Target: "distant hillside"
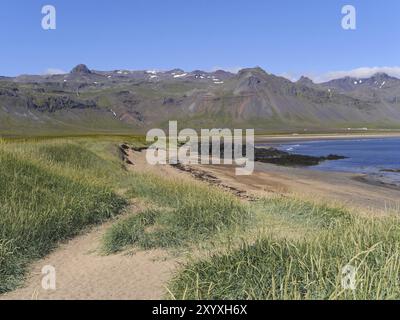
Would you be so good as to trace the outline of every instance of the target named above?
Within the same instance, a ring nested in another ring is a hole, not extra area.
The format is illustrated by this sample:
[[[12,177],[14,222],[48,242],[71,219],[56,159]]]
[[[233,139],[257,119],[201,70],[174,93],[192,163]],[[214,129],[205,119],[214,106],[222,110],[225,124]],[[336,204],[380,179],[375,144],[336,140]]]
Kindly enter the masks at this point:
[[[0,77],[0,134],[88,133],[102,132],[139,133],[154,127],[165,127],[168,120],[178,120],[181,127],[205,128],[218,127],[254,128],[261,132],[292,131],[307,130],[311,131],[338,130],[363,127],[374,128],[400,128],[400,80],[384,74],[378,74],[366,79],[345,78],[317,84],[305,77],[295,82],[270,74],[259,68],[244,69],[235,74],[220,70],[213,72],[196,71],[188,72],[178,69],[163,72],[153,71],[132,71],[126,70],[102,71],[90,70],[86,65],[78,65],[69,74],[41,76],[24,75],[13,78]]]

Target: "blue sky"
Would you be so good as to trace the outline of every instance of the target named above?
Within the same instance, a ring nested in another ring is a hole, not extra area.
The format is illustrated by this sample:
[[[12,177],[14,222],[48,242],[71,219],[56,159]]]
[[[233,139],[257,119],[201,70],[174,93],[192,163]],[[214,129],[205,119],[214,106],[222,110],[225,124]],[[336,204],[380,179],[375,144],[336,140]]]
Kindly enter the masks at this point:
[[[174,68],[211,70],[217,68],[222,68],[234,70],[241,67],[260,66],[269,72],[295,78],[304,73],[315,79],[332,76],[336,71],[367,72],[371,69],[352,70],[358,68],[387,67],[386,71],[400,74],[400,40],[400,0],[248,0],[244,1],[230,0],[67,0],[2,0],[0,4],[0,75],[40,74],[52,69],[69,71],[75,64],[84,63],[91,68],[100,70],[123,69],[158,69],[162,70]],[[47,4],[55,5],[57,12],[57,30],[44,31],[41,27],[41,7]],[[341,7],[346,4],[353,4],[357,10],[357,29],[349,31],[341,28]]]

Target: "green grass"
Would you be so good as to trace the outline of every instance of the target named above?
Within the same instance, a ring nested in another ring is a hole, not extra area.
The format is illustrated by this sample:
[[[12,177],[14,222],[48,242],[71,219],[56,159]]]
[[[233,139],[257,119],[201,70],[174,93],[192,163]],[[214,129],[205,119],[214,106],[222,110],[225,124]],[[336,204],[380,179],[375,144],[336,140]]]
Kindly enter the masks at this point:
[[[243,241],[239,247],[231,248],[202,259],[189,262],[174,279],[170,284],[170,290],[174,298],[181,299],[398,299],[400,295],[399,277],[400,267],[400,222],[398,218],[364,218],[352,216],[341,209],[335,209],[290,199],[277,199],[263,202],[266,222],[270,220],[271,216],[283,218],[292,227],[297,224],[312,226],[312,232],[304,233],[302,229],[300,237],[291,237],[279,230],[271,230],[259,235],[255,241]],[[344,290],[341,284],[342,270],[347,264],[356,268],[356,290]]]
[[[38,142],[11,143],[0,142],[0,288],[0,293],[13,289],[22,281],[28,263],[45,255],[56,246],[58,242],[74,236],[87,226],[101,222],[119,213],[126,204],[126,200],[115,193],[111,186],[117,183],[111,179],[117,179],[124,174],[117,157],[114,161],[103,158],[77,142],[75,143],[63,140],[53,140]]]
[[[103,243],[106,253],[114,253],[134,245],[144,249],[155,248],[182,249],[178,253],[193,252],[190,258],[169,283],[170,292],[175,299],[400,299],[400,222],[398,217],[389,216],[377,218],[359,216],[339,208],[288,197],[265,199],[249,204],[217,188],[198,182],[125,170],[119,158],[117,144],[123,142],[142,144],[142,140],[135,137],[94,137],[55,138],[0,141],[0,262],[0,293],[12,290],[22,282],[28,264],[48,253],[60,242],[72,237],[91,225],[100,223],[119,213],[131,198],[142,199],[147,209],[123,218],[113,224],[105,234]],[[342,290],[342,267],[350,265],[356,268],[356,290]]]
[[[193,182],[188,182],[180,180],[166,179],[156,176],[140,174],[134,174],[135,185],[132,191],[132,195],[146,199],[152,203],[157,209],[148,210],[120,221],[108,230],[104,239],[105,252],[115,252],[129,245],[136,244],[143,248],[166,247],[178,247],[206,241],[215,235],[238,225],[243,226],[251,221],[251,213],[247,206],[231,195],[216,188]]]
[[[104,238],[104,247],[109,254],[135,245],[144,249],[159,247],[164,248],[176,248],[187,246],[196,253],[175,276],[169,285],[170,295],[176,299],[395,299],[400,297],[399,277],[400,271],[400,221],[395,217],[374,218],[357,216],[344,209],[288,197],[264,199],[250,205],[239,201],[224,192],[198,184],[178,180],[170,181],[159,177],[137,174],[132,194],[150,201],[154,205],[149,209],[119,221],[110,228]],[[344,290],[341,283],[343,269],[347,264],[356,268],[356,290]]]
[[[258,224],[264,223],[267,228],[272,217],[281,219],[285,223],[297,227],[301,226],[310,228],[314,231],[322,229],[329,229],[334,228],[339,224],[342,226],[352,223],[355,217],[344,208],[338,207],[332,207],[325,204],[315,203],[296,198],[288,198],[276,197],[278,198],[264,199],[257,202],[253,205],[253,210],[258,212]]]

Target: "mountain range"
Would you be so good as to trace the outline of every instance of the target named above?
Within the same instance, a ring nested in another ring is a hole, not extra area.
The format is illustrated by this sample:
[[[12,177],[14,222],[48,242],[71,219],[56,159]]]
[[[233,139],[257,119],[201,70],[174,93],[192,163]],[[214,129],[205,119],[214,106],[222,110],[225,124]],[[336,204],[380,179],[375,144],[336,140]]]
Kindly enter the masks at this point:
[[[85,65],[81,64],[72,69],[69,74],[49,75],[23,75],[15,77],[0,77],[0,134],[9,135],[67,133],[142,133],[154,127],[166,128],[169,120],[177,120],[180,128],[255,128],[257,132],[341,131],[360,128],[377,129],[400,129],[400,79],[381,73],[364,79],[347,77],[317,84],[307,77],[302,77],[296,82],[268,73],[259,67],[243,69],[236,74],[221,70],[210,72],[198,70],[189,72],[179,69],[164,71],[147,70],[139,71],[122,70],[106,71],[91,70]]]

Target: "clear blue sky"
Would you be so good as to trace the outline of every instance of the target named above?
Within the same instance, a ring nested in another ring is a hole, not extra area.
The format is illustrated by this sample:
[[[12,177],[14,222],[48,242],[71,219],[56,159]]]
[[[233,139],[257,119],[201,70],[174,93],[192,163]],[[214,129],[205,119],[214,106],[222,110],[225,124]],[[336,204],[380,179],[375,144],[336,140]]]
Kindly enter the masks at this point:
[[[359,67],[400,66],[400,0],[248,0],[244,1],[230,0],[57,0],[40,1],[34,0],[2,0],[0,4],[0,75],[39,74],[48,69],[59,69],[68,71],[77,63],[85,63],[91,68],[100,70],[123,69],[160,69],[181,68],[187,70],[199,69],[210,70],[216,67],[231,69],[258,65],[270,72],[278,74],[322,74],[330,71],[354,69]],[[341,28],[341,7],[346,4],[353,4],[357,10],[357,31],[346,31]],[[44,31],[41,27],[41,7],[47,4],[55,5],[57,12],[57,31]]]

